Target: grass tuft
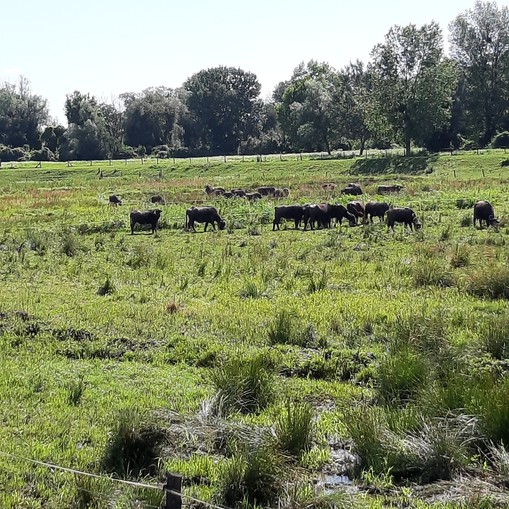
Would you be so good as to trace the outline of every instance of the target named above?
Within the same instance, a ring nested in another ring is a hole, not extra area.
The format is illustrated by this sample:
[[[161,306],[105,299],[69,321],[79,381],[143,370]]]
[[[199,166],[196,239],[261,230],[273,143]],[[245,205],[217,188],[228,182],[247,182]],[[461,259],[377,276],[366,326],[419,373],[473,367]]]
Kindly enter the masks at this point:
[[[276,421],[275,430],[276,439],[279,447],[283,452],[291,455],[297,457],[311,449],[315,429],[313,408],[307,403],[293,403],[288,401],[284,410],[278,417]]]

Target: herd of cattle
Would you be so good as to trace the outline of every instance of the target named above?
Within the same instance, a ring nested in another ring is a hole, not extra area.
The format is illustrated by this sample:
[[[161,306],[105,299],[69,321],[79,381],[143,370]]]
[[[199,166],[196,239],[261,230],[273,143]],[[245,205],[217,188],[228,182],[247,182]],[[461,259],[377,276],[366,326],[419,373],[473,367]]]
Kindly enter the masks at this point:
[[[319,204],[291,205],[275,206],[272,230],[280,229],[280,225],[283,220],[293,222],[297,230],[303,222],[304,230],[319,228],[330,228],[334,223],[342,225],[343,219],[347,220],[350,226],[356,226],[360,221],[364,223],[373,222],[373,218],[379,218],[380,222],[386,220],[388,227],[394,231],[395,224],[399,223],[411,229],[420,229],[422,225],[415,212],[410,207],[393,207],[385,202],[373,202],[351,201],[347,205],[323,203]],[[228,192],[223,188],[214,188],[207,185],[204,192],[209,196],[220,196],[226,198],[245,198],[250,201],[254,201],[266,196],[277,198],[289,196],[289,189],[269,186],[259,187],[256,191],[248,192],[241,189],[234,189]],[[193,207],[186,210],[185,227],[186,231],[195,231],[195,223],[204,223],[205,232],[210,224],[215,231],[216,227],[221,230],[225,229],[226,223],[214,206]],[[154,234],[161,215],[161,208],[145,211],[136,210],[130,213],[131,235],[137,225],[148,225]],[[494,214],[493,206],[487,201],[478,201],[473,208],[473,222],[475,228],[477,221],[482,229],[483,221],[487,226],[497,226],[499,221]],[[359,184],[352,183],[341,189],[341,193],[358,196],[364,193]],[[402,190],[402,185],[392,185],[390,186],[378,186],[377,190],[379,194],[396,193]],[[149,200],[153,203],[165,204],[164,198],[159,195],[155,195]],[[111,195],[108,202],[113,205],[121,205],[122,201],[115,195]],[[328,191],[334,190],[336,184],[330,183],[324,183],[321,188]]]

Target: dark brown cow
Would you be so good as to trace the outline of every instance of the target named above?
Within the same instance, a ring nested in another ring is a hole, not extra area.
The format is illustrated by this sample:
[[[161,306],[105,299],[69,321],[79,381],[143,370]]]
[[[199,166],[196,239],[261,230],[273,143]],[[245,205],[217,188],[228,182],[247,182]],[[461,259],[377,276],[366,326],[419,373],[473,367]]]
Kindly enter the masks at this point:
[[[142,225],[150,225],[151,227],[152,233],[154,233],[162,211],[159,209],[154,209],[147,211],[141,211],[137,210],[130,213],[130,220],[131,234],[133,234],[136,224]]]
[[[304,230],[307,230],[308,223],[312,230],[315,228],[315,222],[317,227],[328,228],[330,227],[329,205],[325,203],[323,204],[315,204],[309,205],[304,207]]]
[[[296,205],[285,205],[281,206],[275,206],[275,215],[273,223],[273,232],[277,226],[278,231],[280,228],[280,223],[282,219],[291,220],[295,221],[295,229],[298,229],[301,222],[304,216],[304,206]]]
[[[224,231],[226,224],[219,214],[215,207],[205,206],[207,207],[192,207],[186,211],[186,225],[185,223],[186,230],[196,231],[194,224],[196,222],[201,223],[205,223],[204,232],[210,223],[215,231],[215,223],[217,223],[219,229]]]
[[[109,198],[109,204],[113,206],[123,205],[122,204],[122,200],[115,195],[110,195]]]
[[[482,228],[482,222],[485,221],[487,226],[495,226],[499,224],[499,220],[495,216],[493,207],[490,202],[486,201],[479,201],[474,204],[473,210],[473,220],[474,228],[476,225],[476,221],[479,221],[479,227]]]
[[[364,218],[365,212],[365,208],[364,204],[360,201],[353,201],[348,203],[346,207],[348,211],[351,214],[355,217],[356,224],[359,218]]]
[[[365,221],[369,220],[372,224],[373,220],[373,217],[379,217],[381,223],[384,220],[386,212],[389,210],[390,206],[389,204],[382,202],[369,202],[365,204],[365,215],[364,219]]]
[[[403,186],[398,184],[393,184],[395,185],[382,185],[378,186],[377,191],[378,194],[399,193],[403,188]]]
[[[225,198],[229,199],[234,197],[235,196],[232,192],[226,191],[221,195]]]
[[[388,210],[387,215],[387,221],[388,227],[394,230],[395,223],[404,223],[405,227],[409,226],[411,230],[415,225],[415,229],[420,229],[422,226],[415,213],[412,209],[408,207],[402,208],[393,208]]]
[[[236,196],[239,197],[245,197],[246,195],[246,191],[242,189],[232,189],[231,193]]]

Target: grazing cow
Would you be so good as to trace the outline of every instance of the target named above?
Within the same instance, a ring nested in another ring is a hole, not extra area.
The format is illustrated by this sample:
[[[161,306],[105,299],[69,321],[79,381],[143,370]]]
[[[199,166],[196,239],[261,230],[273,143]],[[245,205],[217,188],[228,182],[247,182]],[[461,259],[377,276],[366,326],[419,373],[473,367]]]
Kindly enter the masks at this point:
[[[109,198],[109,205],[115,206],[122,205],[122,201],[115,195],[110,195]]]
[[[276,188],[272,186],[262,186],[257,189],[258,193],[259,193],[263,196],[273,196],[275,192]]]
[[[240,197],[245,197],[247,192],[241,189],[234,189],[230,192],[235,196]]]
[[[293,220],[295,223],[295,229],[298,229],[301,222],[304,216],[304,207],[297,205],[285,205],[281,206],[275,206],[275,215],[273,223],[273,232],[277,226],[278,231],[280,228],[280,223],[282,219]]]
[[[282,187],[281,191],[284,197],[288,197],[290,193],[290,192],[289,188],[285,188],[287,187],[283,188]]]
[[[262,199],[262,195],[258,192],[254,192],[250,193],[245,193],[245,197],[251,202],[261,199]]]
[[[134,227],[138,224],[142,226],[145,225],[150,225],[153,233],[155,232],[162,210],[158,209],[153,210],[145,211],[141,211],[137,210],[130,213],[130,220],[131,234],[135,233],[134,232]]]
[[[348,211],[351,214],[355,217],[355,221],[357,225],[358,218],[364,218],[365,212],[365,208],[364,204],[360,201],[353,201],[348,203],[346,207]]]
[[[196,222],[205,224],[204,232],[210,223],[215,231],[215,223],[217,223],[219,229],[224,230],[226,225],[225,221],[221,217],[215,207],[205,206],[207,207],[192,207],[186,211],[186,225],[185,223],[186,230],[191,229],[196,232],[194,224]]]
[[[373,217],[379,217],[381,223],[384,220],[386,212],[390,209],[390,205],[384,202],[368,202],[365,206],[365,213],[364,220],[367,221],[369,216],[369,220],[372,224],[373,220]]]
[[[415,225],[415,229],[420,229],[422,226],[415,213],[411,208],[407,207],[403,208],[393,208],[388,210],[387,215],[387,221],[388,227],[394,230],[394,223],[404,223],[405,227],[409,226],[411,230]]]
[[[225,198],[229,199],[234,197],[235,196],[232,192],[226,191],[221,195]]]
[[[220,187],[215,188],[209,185],[206,185],[205,187],[205,191],[207,195],[211,196],[211,195],[215,196],[219,196],[225,193],[225,189]]]
[[[343,219],[347,219],[350,226],[356,226],[356,217],[351,213],[347,209],[347,208],[340,204],[334,204],[329,206],[329,222],[334,218],[341,226]]]
[[[341,193],[344,194],[358,196],[356,195],[361,195],[364,193],[363,192],[359,184],[353,183],[349,183],[346,187],[341,190]]]
[[[308,223],[313,231],[316,222],[317,227],[330,228],[329,205],[325,203],[323,204],[317,204],[309,205],[304,207],[304,230],[307,230]]]
[[[403,188],[403,186],[398,184],[393,184],[395,185],[382,185],[378,186],[377,191],[378,194],[399,193]]]
[[[479,220],[479,227],[482,228],[482,222],[485,221],[487,226],[495,226],[499,224],[499,219],[495,218],[494,211],[493,207],[490,202],[486,201],[479,201],[474,204],[473,210],[473,220],[474,228],[476,225],[476,221]]]
[[[277,199],[284,197],[284,194],[282,189],[276,188],[273,195],[274,197],[275,198],[279,198]]]
[[[164,198],[160,195],[152,195],[150,199],[151,203],[153,203],[165,204],[165,202]]]

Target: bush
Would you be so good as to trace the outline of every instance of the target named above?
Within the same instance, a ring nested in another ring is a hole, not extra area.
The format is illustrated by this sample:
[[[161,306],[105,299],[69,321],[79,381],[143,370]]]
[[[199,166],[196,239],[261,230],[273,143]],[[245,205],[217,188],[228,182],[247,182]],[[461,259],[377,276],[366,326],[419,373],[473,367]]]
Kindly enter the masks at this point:
[[[276,316],[269,328],[268,333],[269,341],[272,345],[281,344],[297,345],[303,347],[310,347],[315,346],[320,342],[316,334],[313,324],[304,325],[300,319],[293,313],[287,310],[283,309]]]
[[[34,161],[56,161],[57,159],[52,151],[47,147],[43,147],[42,149],[38,150],[33,150],[30,155],[30,159]]]
[[[212,371],[211,376],[212,382],[217,392],[216,401],[222,411],[239,411],[243,413],[249,413],[256,412],[266,407],[274,399],[274,378],[272,372],[268,368],[264,359],[261,355],[250,359],[244,359],[236,357],[226,361]]]
[[[131,477],[135,478],[146,475],[152,475],[156,473],[160,447],[165,437],[164,433],[152,424],[146,422],[146,417],[131,410],[122,410],[118,416],[114,426],[109,435],[102,462],[103,469],[112,474],[116,474],[120,477]]]
[[[293,403],[288,401],[286,407],[277,419],[275,429],[276,439],[279,447],[284,453],[288,453],[294,456],[298,456],[302,453],[311,449],[314,432],[314,413],[312,407],[307,403]]]
[[[0,144],[0,161],[5,162],[13,162],[24,161],[29,159],[29,153],[19,146],[14,148]]]
[[[450,287],[453,283],[452,275],[448,268],[443,264],[441,260],[435,259],[430,259],[423,262],[422,260],[417,262],[411,269],[411,276],[415,287],[426,286]]]
[[[62,233],[61,242],[61,249],[64,254],[69,257],[75,256],[81,248],[77,237],[74,232],[70,230],[67,230]]]

